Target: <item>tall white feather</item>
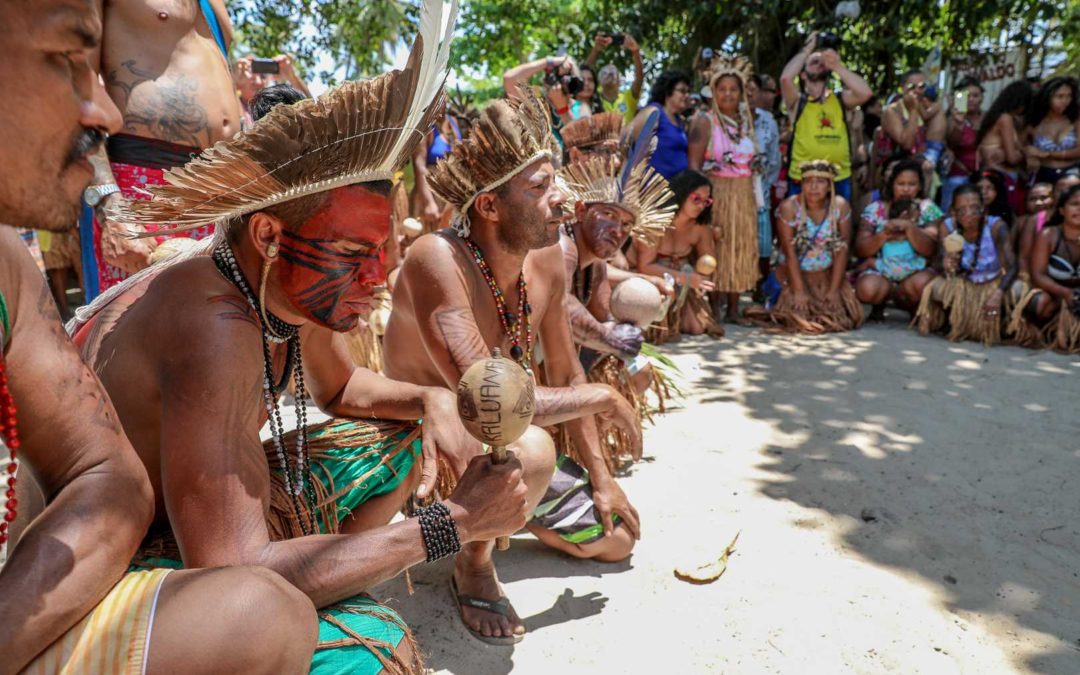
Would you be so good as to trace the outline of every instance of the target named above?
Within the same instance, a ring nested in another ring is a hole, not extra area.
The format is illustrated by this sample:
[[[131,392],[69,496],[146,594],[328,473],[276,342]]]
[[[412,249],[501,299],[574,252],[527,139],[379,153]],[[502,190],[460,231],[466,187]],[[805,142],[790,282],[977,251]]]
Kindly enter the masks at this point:
[[[399,136],[386,159],[387,167],[392,166],[412,139],[414,133],[425,134],[427,129],[416,129],[424,114],[435,101],[448,75],[447,69],[453,31],[458,11],[457,0],[451,0],[449,7],[450,16],[441,40],[440,37],[444,8],[443,0],[425,0],[422,7],[417,41],[422,45],[422,52],[418,79],[409,108],[409,114],[403,125],[407,131]]]

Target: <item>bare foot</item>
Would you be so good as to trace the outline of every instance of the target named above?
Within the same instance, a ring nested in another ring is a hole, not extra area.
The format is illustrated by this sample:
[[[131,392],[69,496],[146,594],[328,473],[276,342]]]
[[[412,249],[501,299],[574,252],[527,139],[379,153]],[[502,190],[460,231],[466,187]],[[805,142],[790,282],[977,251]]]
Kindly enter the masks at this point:
[[[495,604],[503,595],[494,566],[491,561],[479,565],[461,560],[466,556],[459,556],[455,563],[454,576],[459,594],[489,601]],[[525,628],[513,607],[508,605],[507,617],[497,612],[468,606],[462,602],[461,607],[462,620],[470,629],[488,637],[508,637],[524,635]]]

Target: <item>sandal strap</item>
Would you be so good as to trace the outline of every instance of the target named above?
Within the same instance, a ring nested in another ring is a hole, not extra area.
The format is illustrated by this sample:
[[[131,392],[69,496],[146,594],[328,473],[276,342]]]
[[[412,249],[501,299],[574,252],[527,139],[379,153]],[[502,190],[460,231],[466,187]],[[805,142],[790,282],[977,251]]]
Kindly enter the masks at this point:
[[[471,608],[483,610],[499,614],[505,617],[509,617],[510,602],[506,596],[501,596],[498,600],[494,601],[467,595],[459,595],[457,597],[460,603]]]

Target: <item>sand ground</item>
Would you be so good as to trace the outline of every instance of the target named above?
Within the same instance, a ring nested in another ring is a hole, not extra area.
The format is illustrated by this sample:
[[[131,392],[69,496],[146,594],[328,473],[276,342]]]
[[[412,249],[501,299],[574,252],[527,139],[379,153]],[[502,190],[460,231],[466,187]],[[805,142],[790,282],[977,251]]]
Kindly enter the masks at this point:
[[[683,370],[686,400],[645,432],[645,460],[627,471],[622,483],[643,517],[643,538],[629,562],[611,565],[578,561],[543,547],[527,533],[514,537],[510,551],[496,554],[501,579],[530,633],[517,647],[490,647],[471,638],[459,622],[448,591],[449,565],[420,566],[413,571],[415,594],[409,597],[401,578],[382,585],[375,593],[397,607],[416,631],[430,667],[441,673],[496,675],[504,673],[1080,673],[1080,358],[919,337],[893,322],[841,336],[795,337],[734,328],[722,342],[696,338],[664,347]],[[726,574],[712,585],[692,586],[673,577],[676,564],[717,557],[736,532],[742,533]]]

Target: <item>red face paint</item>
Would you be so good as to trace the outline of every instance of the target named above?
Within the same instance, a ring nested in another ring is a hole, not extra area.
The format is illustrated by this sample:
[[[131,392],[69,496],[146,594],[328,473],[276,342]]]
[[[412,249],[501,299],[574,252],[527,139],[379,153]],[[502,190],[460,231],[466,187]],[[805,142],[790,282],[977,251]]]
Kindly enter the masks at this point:
[[[283,231],[278,276],[282,289],[290,301],[303,315],[320,325],[343,332],[354,327],[360,314],[366,312],[374,287],[385,282],[383,262],[385,255],[384,245],[389,235],[391,206],[388,198],[357,185],[330,191],[327,203],[295,232]]]

